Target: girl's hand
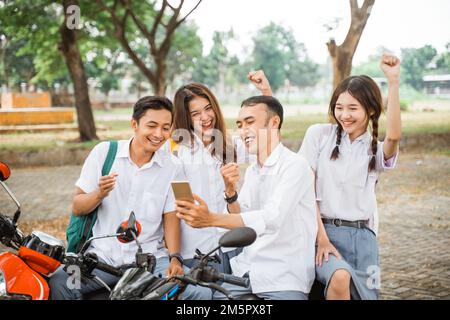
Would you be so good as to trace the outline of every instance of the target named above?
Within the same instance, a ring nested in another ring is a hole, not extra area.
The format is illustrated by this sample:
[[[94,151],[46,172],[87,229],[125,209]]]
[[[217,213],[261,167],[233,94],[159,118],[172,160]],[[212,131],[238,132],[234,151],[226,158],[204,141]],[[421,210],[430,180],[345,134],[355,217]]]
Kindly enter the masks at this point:
[[[393,55],[385,54],[383,54],[383,55],[380,62],[380,67],[389,82],[392,81],[398,81],[400,76],[400,59]]]
[[[323,259],[324,257],[326,263],[329,259],[329,254],[333,254],[334,255],[339,259],[341,259],[341,256],[337,250],[331,243],[328,239],[318,240],[318,243],[316,257],[316,265],[318,266],[322,266]]]

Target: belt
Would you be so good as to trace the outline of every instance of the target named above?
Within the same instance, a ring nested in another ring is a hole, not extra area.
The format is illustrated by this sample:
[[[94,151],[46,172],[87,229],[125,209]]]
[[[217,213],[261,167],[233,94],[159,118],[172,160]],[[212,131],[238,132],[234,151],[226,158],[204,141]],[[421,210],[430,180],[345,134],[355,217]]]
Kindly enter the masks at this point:
[[[337,227],[344,226],[358,228],[368,228],[367,225],[367,221],[365,220],[349,221],[340,219],[336,219],[322,218],[322,222],[325,224],[329,224],[333,225]]]

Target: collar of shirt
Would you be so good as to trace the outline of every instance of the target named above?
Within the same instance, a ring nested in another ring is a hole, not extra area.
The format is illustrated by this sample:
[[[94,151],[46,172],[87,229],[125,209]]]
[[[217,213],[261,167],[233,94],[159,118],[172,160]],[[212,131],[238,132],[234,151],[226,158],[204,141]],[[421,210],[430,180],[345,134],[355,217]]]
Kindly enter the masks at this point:
[[[266,171],[279,164],[279,160],[281,156],[282,151],[284,147],[280,141],[277,146],[275,148],[271,153],[264,163],[262,167],[261,167],[257,161],[253,164],[252,165],[252,169],[258,172],[262,173]]]
[[[193,150],[194,152],[200,149],[208,149],[208,147],[212,145],[210,143],[206,148],[203,142],[200,138],[196,133],[193,133],[194,140],[193,141],[194,146],[193,146],[195,150]]]
[[[134,163],[131,158],[130,155],[130,149],[131,143],[134,137],[127,140],[126,143],[122,143],[124,144],[119,143],[116,157],[119,158],[128,158],[130,162]],[[159,149],[154,152],[154,153],[150,162],[146,163],[145,165],[141,167],[141,169],[145,169],[150,167],[155,163],[159,165],[161,167],[163,167],[163,161],[160,154],[160,149]]]
[[[198,151],[198,150],[202,150],[202,152],[206,152],[210,155],[213,148],[214,143],[209,143],[206,147],[203,142],[198,135],[194,133],[193,135],[194,137],[194,144],[192,152],[194,153]],[[212,157],[215,161],[220,163],[221,165],[221,162],[217,157],[212,155]]]
[[[360,141],[368,145],[370,145],[371,141],[371,136],[368,130],[365,133],[357,137],[353,142]],[[343,131],[343,133],[342,137],[349,145],[351,144],[349,136],[347,132]]]

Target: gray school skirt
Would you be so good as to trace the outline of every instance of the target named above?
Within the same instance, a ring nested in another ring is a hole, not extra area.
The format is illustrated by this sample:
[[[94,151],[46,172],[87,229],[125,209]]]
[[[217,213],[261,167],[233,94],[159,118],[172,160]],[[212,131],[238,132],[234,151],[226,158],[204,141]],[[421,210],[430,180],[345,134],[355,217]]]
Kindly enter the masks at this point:
[[[327,235],[330,241],[342,256],[340,260],[330,253],[328,262],[323,261],[321,266],[316,266],[316,279],[325,285],[325,297],[327,291],[330,279],[336,270],[341,269],[347,270],[351,276],[351,280],[350,291],[352,299],[371,300],[376,300],[379,298],[380,278],[379,257],[377,240],[375,235],[371,230],[363,228],[359,229],[358,228],[342,226],[338,227],[330,224],[324,224]]]

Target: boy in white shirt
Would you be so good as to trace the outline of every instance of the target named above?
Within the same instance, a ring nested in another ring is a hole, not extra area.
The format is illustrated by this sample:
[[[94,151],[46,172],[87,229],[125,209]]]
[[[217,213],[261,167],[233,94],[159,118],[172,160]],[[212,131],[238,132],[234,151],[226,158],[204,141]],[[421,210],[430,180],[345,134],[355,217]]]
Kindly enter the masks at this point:
[[[214,213],[210,212],[205,202],[198,196],[194,195],[199,204],[194,204],[183,201],[176,201],[177,216],[193,227],[218,227],[230,229],[245,226],[253,228],[258,236],[255,242],[230,261],[234,276],[248,276],[251,284],[247,289],[227,284],[222,285],[235,296],[252,293],[263,299],[306,299],[314,279],[314,260],[315,240],[317,229],[313,174],[306,160],[283,146],[280,140],[280,130],[283,119],[283,108],[276,98],[265,96],[256,96],[245,100],[242,104],[237,123],[240,130],[240,135],[250,153],[257,155],[257,162],[247,169],[241,192],[237,196],[236,185],[239,179],[239,167],[234,163],[227,164],[222,170],[225,182],[225,193],[233,202],[226,207],[229,214]],[[224,298],[221,294],[216,293],[215,298]]]
[[[131,210],[135,213],[137,220],[141,226],[141,231],[138,237],[144,252],[153,254],[157,259],[155,273],[169,276],[183,273],[182,263],[176,257],[180,247],[180,226],[174,210],[174,197],[170,185],[171,181],[180,179],[181,165],[178,159],[160,148],[170,136],[173,107],[171,101],[164,97],[148,96],[138,100],[134,107],[131,123],[134,135],[131,139],[118,141],[117,152],[109,175],[101,176],[102,167],[108,151],[108,142],[103,142],[94,147],[84,163],[80,176],[76,183],[76,193],[73,199],[73,213],[78,216],[90,213],[98,206],[97,218],[92,231],[93,237],[114,234],[121,223],[127,220]],[[114,237],[94,240],[87,251],[97,254],[100,261],[117,267],[134,262],[137,246],[134,241],[124,244]],[[51,299],[82,299],[84,295],[100,289],[100,285],[91,280],[81,281],[81,288],[71,288],[68,284],[68,275],[61,267],[50,279]],[[120,278],[98,270],[94,270],[94,274],[112,288]],[[184,294],[185,298],[201,299],[202,297],[189,285]]]

